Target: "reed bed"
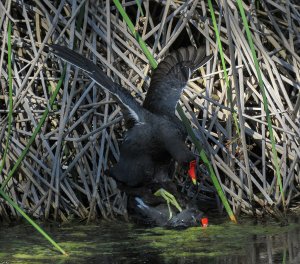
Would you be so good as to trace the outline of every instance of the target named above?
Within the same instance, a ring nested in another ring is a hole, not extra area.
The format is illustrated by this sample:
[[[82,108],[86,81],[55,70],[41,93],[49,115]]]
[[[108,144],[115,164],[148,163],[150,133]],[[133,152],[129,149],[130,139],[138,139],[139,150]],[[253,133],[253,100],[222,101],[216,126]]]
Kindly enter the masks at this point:
[[[150,81],[151,67],[137,37],[131,34],[121,15],[112,1],[78,1],[74,0],[54,1],[25,1],[7,0],[0,3],[1,50],[0,65],[1,87],[0,102],[0,157],[3,168],[0,175],[1,190],[7,194],[26,212],[36,218],[67,221],[76,217],[90,221],[98,217],[109,219],[121,216],[127,218],[126,195],[119,191],[114,180],[108,177],[106,171],[118,160],[120,143],[125,132],[120,109],[108,94],[100,89],[78,70],[52,56],[47,49],[47,44],[58,43],[84,54],[102,67],[113,80],[120,83],[134,95],[137,101],[143,102]],[[179,1],[138,1],[121,2],[135,29],[156,61],[160,61],[170,50],[189,45],[205,45],[208,54],[214,54],[214,58],[192,78],[181,97],[180,105],[191,124],[191,129],[198,143],[203,149],[232,210],[236,216],[241,212],[259,217],[269,213],[279,216],[299,200],[300,186],[300,54],[300,5],[295,1],[245,1],[241,3],[248,23],[256,54],[266,99],[266,109],[257,71],[237,1],[222,1],[214,2],[197,0]],[[219,199],[208,170],[199,157],[199,183],[209,191],[200,190],[200,194],[211,199]],[[8,220],[19,216],[16,209],[0,198],[0,218]],[[190,196],[192,189],[185,183],[186,174],[178,167],[175,179]],[[12,59],[12,98],[9,95],[9,53]],[[12,51],[8,51],[8,28],[9,21],[12,25],[11,41]],[[9,125],[9,98],[12,99],[12,124]],[[193,139],[189,137],[188,143],[197,154]],[[270,134],[270,126],[273,133],[274,143]]]

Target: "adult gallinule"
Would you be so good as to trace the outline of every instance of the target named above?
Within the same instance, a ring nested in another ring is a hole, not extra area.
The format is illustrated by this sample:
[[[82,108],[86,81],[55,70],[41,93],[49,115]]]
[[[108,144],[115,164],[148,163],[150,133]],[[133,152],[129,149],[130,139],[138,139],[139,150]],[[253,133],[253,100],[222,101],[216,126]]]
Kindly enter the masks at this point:
[[[202,219],[205,219],[203,212],[194,207],[185,209],[179,211],[181,212],[176,213],[172,210],[172,215],[170,215],[170,208],[165,204],[161,204],[157,206],[150,206],[144,202],[141,198],[137,197],[135,198],[136,206],[135,210],[140,217],[139,219],[142,223],[148,225],[165,227],[172,228],[179,228],[177,229],[185,228],[193,226],[201,226]]]
[[[120,149],[120,157],[119,161],[110,171],[110,175],[118,181],[128,186],[134,187],[139,186],[152,181],[154,176],[161,167],[169,164],[172,158],[181,164],[188,163],[195,159],[193,154],[184,143],[187,135],[184,127],[179,119],[175,116],[175,109],[181,94],[186,85],[188,80],[193,72],[207,62],[213,56],[206,56],[204,47],[197,49],[193,47],[183,48],[171,53],[163,59],[153,73],[151,83],[142,107],[128,91],[121,86],[114,82],[97,66],[91,61],[79,54],[65,47],[57,45],[49,46],[54,54],[81,69],[102,88],[110,92],[118,102],[122,110],[123,114],[128,130],[126,134],[122,145]]]

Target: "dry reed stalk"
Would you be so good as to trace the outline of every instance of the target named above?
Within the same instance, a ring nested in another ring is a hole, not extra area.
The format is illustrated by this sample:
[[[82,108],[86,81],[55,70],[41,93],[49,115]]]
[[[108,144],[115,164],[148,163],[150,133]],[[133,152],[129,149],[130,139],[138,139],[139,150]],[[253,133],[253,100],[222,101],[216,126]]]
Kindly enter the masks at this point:
[[[143,1],[143,17],[134,1],[127,1],[124,5],[138,31],[158,61],[171,49],[190,44],[205,45],[208,53],[216,55],[200,73],[205,77],[192,79],[183,95],[181,104],[192,122],[195,133],[202,144],[235,213],[243,212],[247,214],[263,215],[265,211],[271,212],[274,204],[281,207],[281,198],[275,177],[265,113],[259,88],[254,64],[235,1],[220,1],[214,8],[226,62],[227,71],[232,90],[232,105],[228,102],[224,72],[220,65],[216,40],[206,1],[167,1]],[[136,40],[130,33],[111,1],[85,1],[65,0],[54,6],[53,1],[44,0],[28,4],[7,0],[0,4],[1,49],[0,64],[1,90],[0,99],[0,154],[5,146],[7,119],[7,78],[6,17],[13,22],[13,79],[14,95],[13,131],[5,169],[0,176],[0,183],[4,180],[22,151],[48,104],[48,100],[62,72],[63,64],[44,50],[47,43],[60,43],[77,50],[103,67],[111,78],[125,87],[141,102],[145,96],[149,83],[149,65]],[[102,91],[79,71],[68,65],[64,86],[48,116],[45,124],[13,178],[5,189],[16,202],[36,217],[49,218],[66,221],[74,215],[92,220],[99,216],[110,218],[120,215],[127,217],[126,198],[117,188],[114,181],[106,176],[105,172],[119,157],[119,147],[124,131],[120,109],[106,92]],[[300,172],[300,72],[299,43],[300,9],[295,0],[279,3],[269,0],[262,0],[258,7],[244,4],[258,56],[272,119],[272,126],[274,131],[287,207],[299,196]],[[0,215],[4,220],[17,215],[13,208],[0,202]],[[238,115],[240,134],[234,131],[232,114]],[[212,186],[210,179],[204,176],[204,186]]]

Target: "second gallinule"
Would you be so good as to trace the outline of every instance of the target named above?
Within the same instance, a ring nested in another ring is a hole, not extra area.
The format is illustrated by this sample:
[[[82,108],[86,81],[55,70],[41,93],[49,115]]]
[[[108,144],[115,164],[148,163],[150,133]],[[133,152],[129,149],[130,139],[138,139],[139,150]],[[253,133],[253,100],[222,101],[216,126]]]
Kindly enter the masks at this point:
[[[159,64],[153,73],[152,78],[143,106],[141,106],[127,90],[118,84],[114,82],[97,66],[91,61],[79,54],[65,47],[58,45],[51,45],[52,52],[59,57],[81,69],[102,88],[110,92],[118,102],[122,110],[123,114],[128,130],[126,134],[122,145],[120,149],[120,157],[119,162],[110,169],[110,175],[119,182],[132,187],[141,186],[147,182],[151,182],[159,167],[169,164],[172,158],[181,164],[188,163],[194,160],[194,156],[184,143],[187,135],[184,127],[179,119],[175,116],[175,109],[181,94],[186,85],[188,80],[193,72],[207,62],[213,56],[206,56],[204,47],[197,49],[193,47],[182,48],[166,56]]]
[[[135,200],[136,206],[135,210],[138,215],[135,217],[139,217],[139,222],[148,225],[154,226],[158,226],[178,229],[187,228],[193,226],[201,226],[202,220],[204,217],[204,213],[194,207],[184,209],[180,209],[178,213],[171,210],[172,214],[170,216],[170,208],[165,204],[160,204],[156,206],[150,206],[143,201],[144,200],[136,196]]]

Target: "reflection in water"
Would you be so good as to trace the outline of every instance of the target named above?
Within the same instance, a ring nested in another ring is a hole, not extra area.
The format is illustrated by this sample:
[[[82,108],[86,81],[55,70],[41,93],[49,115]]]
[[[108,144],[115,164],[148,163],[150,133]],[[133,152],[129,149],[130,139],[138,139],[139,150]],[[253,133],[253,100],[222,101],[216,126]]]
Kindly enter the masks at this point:
[[[95,225],[89,226],[81,225],[65,226],[60,228],[49,226],[45,228],[71,256],[65,258],[52,249],[42,237],[32,230],[32,227],[24,224],[12,227],[4,227],[0,225],[0,263],[91,263],[178,263],[182,264],[189,263],[244,264],[269,263],[300,263],[300,219],[290,221],[290,225],[286,227],[281,227],[274,223],[254,225],[246,221],[237,225],[229,223],[210,225],[207,229],[195,228],[178,231],[159,228],[141,228],[134,225],[117,222],[113,223],[103,223],[99,226]]]

